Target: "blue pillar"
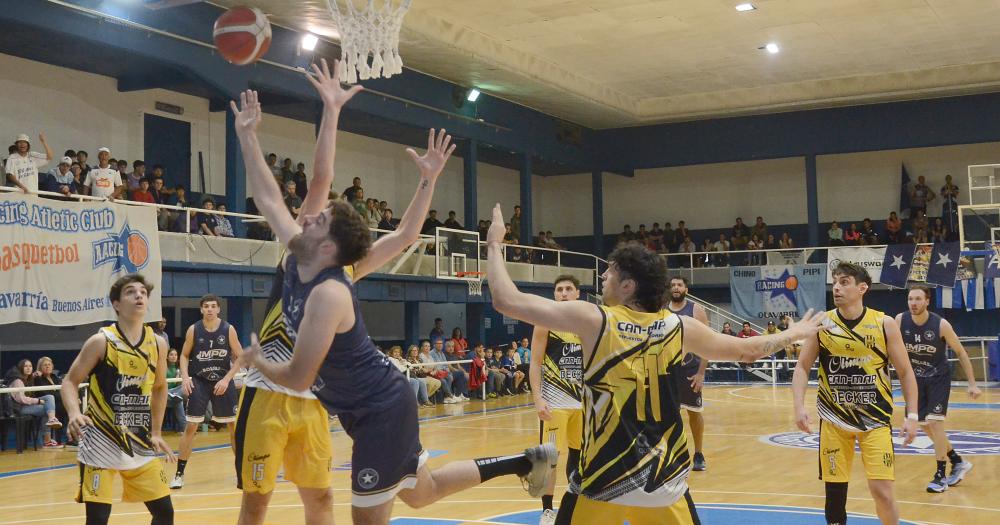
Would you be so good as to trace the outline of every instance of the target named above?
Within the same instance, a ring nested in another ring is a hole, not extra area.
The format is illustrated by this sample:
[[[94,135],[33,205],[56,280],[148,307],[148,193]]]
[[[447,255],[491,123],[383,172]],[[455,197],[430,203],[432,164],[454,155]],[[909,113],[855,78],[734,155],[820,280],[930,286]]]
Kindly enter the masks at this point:
[[[532,218],[532,158],[530,153],[525,153],[523,156],[520,175],[520,194],[521,216],[521,225],[520,232],[521,236],[519,243],[523,245],[533,245],[531,241],[533,236],[534,230]]]
[[[484,318],[485,303],[466,303],[466,331],[465,329],[466,339],[470,342],[470,347],[477,343],[481,343],[485,344],[485,336],[486,338]]]
[[[421,337],[420,333],[419,312],[419,307],[420,303],[415,301],[406,301],[404,304],[404,334],[406,345],[419,343]]]
[[[812,154],[805,157],[806,182],[806,192],[808,224],[809,246],[820,246],[818,210],[818,200],[817,179],[816,156]]]
[[[250,334],[257,331],[253,318],[252,297],[229,297],[227,300],[227,311],[224,319],[232,325],[236,330],[241,344],[245,346],[250,344]]]
[[[466,145],[463,159],[464,171],[464,223],[467,230],[475,231],[478,229],[478,218],[477,186],[478,172],[477,174],[478,156],[478,141],[470,139]]]
[[[592,172],[592,198],[593,228],[593,253],[599,257],[605,256],[604,245],[603,197],[603,180],[601,171],[596,170]]]
[[[235,129],[234,114],[230,111],[226,111],[226,130],[225,153],[226,199],[228,210],[232,212],[246,213],[247,188],[245,167],[239,142]],[[234,231],[235,237],[246,237],[246,225],[240,220],[231,220]]]

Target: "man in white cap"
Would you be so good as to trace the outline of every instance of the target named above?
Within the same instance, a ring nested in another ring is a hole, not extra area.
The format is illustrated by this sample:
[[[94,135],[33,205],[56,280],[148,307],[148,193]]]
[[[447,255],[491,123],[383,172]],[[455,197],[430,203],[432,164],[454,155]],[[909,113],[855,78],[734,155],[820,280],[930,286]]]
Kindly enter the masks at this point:
[[[30,139],[26,134],[22,134],[17,137],[15,142],[16,150],[6,161],[5,170],[7,180],[17,186],[25,193],[37,192],[39,187],[39,168],[47,164],[53,157],[53,153],[46,141],[44,134],[40,133],[39,139],[45,150],[45,154],[30,151]]]
[[[109,162],[111,153],[107,147],[103,147],[98,150],[98,155],[99,165],[91,169],[86,178],[84,185],[87,191],[91,196],[113,200],[121,195],[124,185],[119,171],[116,166],[111,166]]]
[[[47,174],[42,178],[43,182],[41,189],[48,191],[57,192],[62,194],[68,196],[79,191],[76,187],[76,183],[74,175],[70,169],[73,163],[73,159],[67,156],[62,158],[56,170]]]

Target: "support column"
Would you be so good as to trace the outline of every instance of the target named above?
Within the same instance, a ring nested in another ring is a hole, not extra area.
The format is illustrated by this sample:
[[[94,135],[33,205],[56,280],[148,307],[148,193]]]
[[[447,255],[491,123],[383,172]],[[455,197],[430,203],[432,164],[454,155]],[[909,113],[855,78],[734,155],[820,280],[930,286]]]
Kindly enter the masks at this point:
[[[466,303],[466,330],[465,328],[466,339],[470,342],[470,346],[479,343],[485,344],[485,336],[486,338],[484,318],[485,303]]]
[[[474,231],[478,231],[478,214],[477,187],[478,174],[477,170],[478,162],[478,141],[470,139],[467,143],[465,148],[463,161],[464,187],[464,223],[467,230]]]
[[[811,154],[805,157],[806,185],[807,212],[808,222],[809,246],[820,246],[818,210],[817,172],[816,161],[816,156]]]
[[[226,111],[225,141],[226,199],[227,207],[230,212],[246,213],[247,185],[245,167],[238,138],[236,134],[234,116],[231,111]],[[246,224],[241,220],[231,220],[235,237],[240,238],[246,238]]]
[[[418,344],[421,338],[420,332],[419,315],[419,307],[420,303],[416,301],[406,301],[404,304],[404,336],[407,344]]]
[[[227,300],[227,311],[224,318],[236,329],[241,344],[245,345],[249,345],[250,341],[250,334],[255,331],[255,326],[253,320],[253,306],[251,297],[229,297]]]
[[[593,228],[593,254],[600,257],[605,257],[604,244],[603,198],[603,182],[602,173],[599,169],[592,172],[592,198]]]
[[[520,176],[520,194],[521,216],[521,224],[520,231],[521,237],[519,244],[531,246],[534,229],[532,218],[532,158],[530,153],[523,154]]]

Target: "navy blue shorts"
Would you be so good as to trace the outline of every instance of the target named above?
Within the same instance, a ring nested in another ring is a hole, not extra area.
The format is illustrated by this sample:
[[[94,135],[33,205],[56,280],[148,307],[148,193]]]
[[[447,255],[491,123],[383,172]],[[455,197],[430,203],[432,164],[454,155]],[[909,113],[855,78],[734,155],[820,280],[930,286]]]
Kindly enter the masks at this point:
[[[212,421],[219,423],[234,423],[236,419],[237,408],[239,403],[239,394],[232,381],[229,382],[226,390],[221,396],[216,396],[213,391],[217,381],[210,381],[197,376],[192,377],[193,389],[187,400],[185,408],[187,423],[202,423],[205,418],[208,404],[212,403]]]
[[[934,421],[944,421],[946,417],[950,395],[951,383],[950,375],[941,375],[928,378],[916,377],[918,392],[918,418],[919,422]]]

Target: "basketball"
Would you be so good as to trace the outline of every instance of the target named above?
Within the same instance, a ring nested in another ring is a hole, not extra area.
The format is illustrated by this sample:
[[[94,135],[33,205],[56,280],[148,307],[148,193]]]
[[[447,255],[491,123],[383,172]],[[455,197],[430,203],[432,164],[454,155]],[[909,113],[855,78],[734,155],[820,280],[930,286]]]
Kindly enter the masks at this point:
[[[255,62],[266,53],[270,45],[272,33],[270,24],[265,14],[257,8],[243,7],[233,7],[221,15],[214,24],[213,35],[215,46],[221,55],[229,62],[236,65],[246,65]]]

